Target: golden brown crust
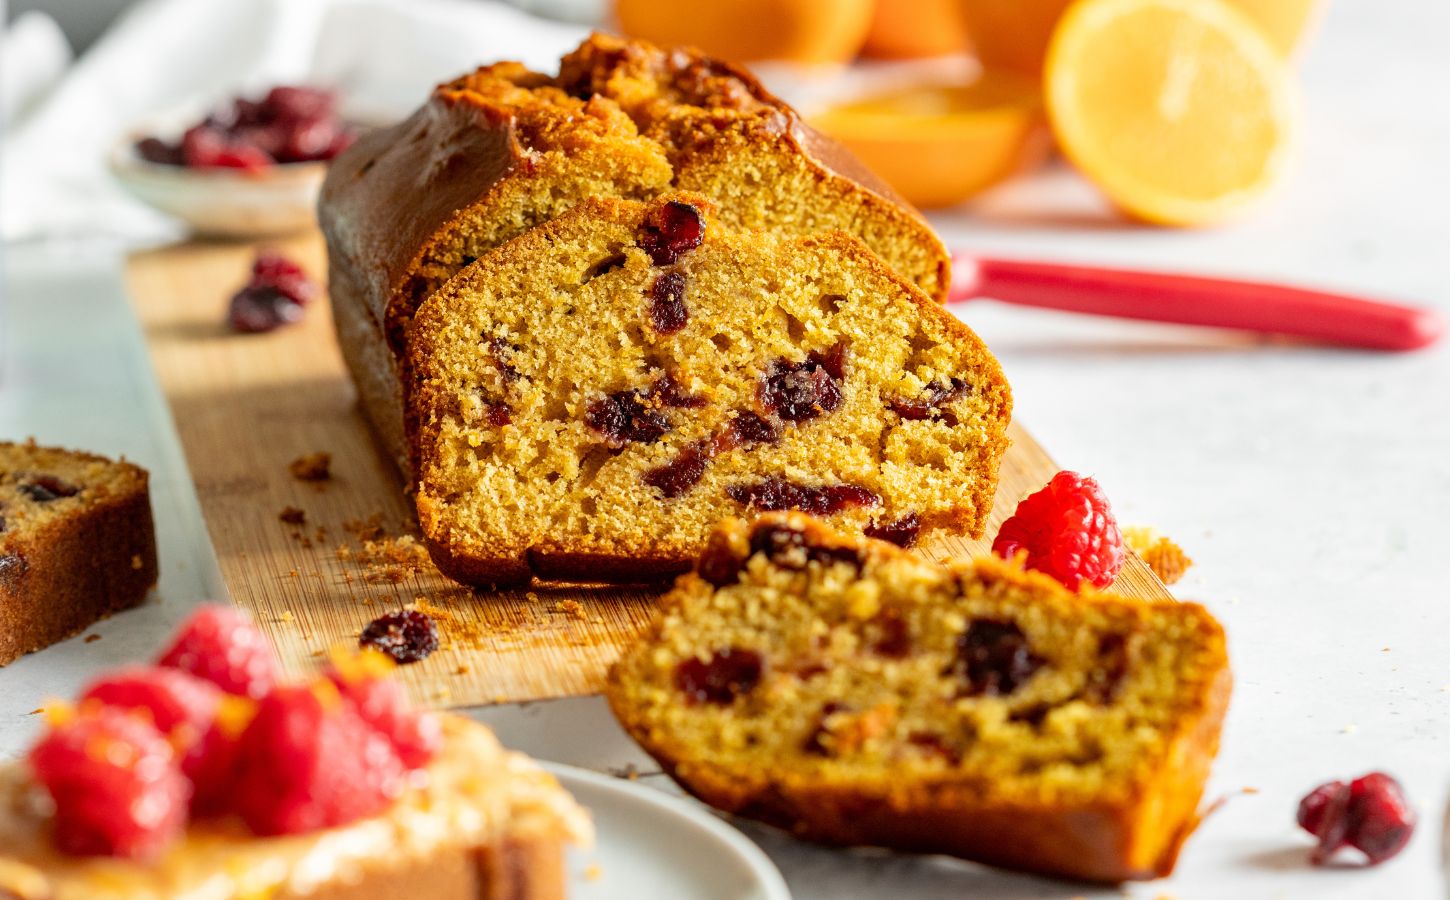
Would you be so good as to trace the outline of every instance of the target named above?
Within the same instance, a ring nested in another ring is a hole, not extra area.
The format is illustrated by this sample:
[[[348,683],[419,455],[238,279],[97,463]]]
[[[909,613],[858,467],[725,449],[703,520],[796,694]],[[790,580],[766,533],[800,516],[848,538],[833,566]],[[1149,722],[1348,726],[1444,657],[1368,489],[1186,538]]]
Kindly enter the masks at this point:
[[[713,589],[697,574],[688,574],[662,599],[655,620],[611,671],[605,693],[620,724],[686,789],[705,802],[730,813],[764,821],[804,838],[833,844],[879,846],[914,852],[944,853],[995,865],[1075,879],[1106,882],[1156,878],[1170,874],[1184,841],[1198,823],[1197,810],[1218,742],[1232,683],[1221,627],[1197,605],[1137,601],[1097,594],[1074,598],[1052,579],[991,557],[939,567],[914,562],[956,579],[972,579],[1056,603],[1126,605],[1139,616],[1172,615],[1178,640],[1197,646],[1208,677],[1178,704],[1159,751],[1126,782],[1108,782],[1098,791],[1077,797],[1061,794],[1049,800],[998,790],[989,778],[969,770],[938,768],[924,778],[901,766],[890,779],[880,781],[813,774],[784,754],[769,771],[744,770],[719,747],[708,750],[683,741],[640,701],[657,689],[638,679],[652,653],[674,658],[678,621],[698,622],[699,598]],[[756,521],[762,526],[784,525],[804,533],[807,546],[857,553],[868,570],[908,558],[899,549],[881,542],[855,540],[799,514],[773,514]],[[750,531],[742,521],[730,519],[711,537],[711,544],[747,557]],[[787,686],[762,681],[765,697]],[[794,717],[804,720],[816,715],[815,708],[800,708]],[[731,609],[748,601],[736,595]]]
[[[0,665],[74,635],[104,617],[140,604],[158,579],[158,566],[147,472],[129,463],[115,463],[91,454],[40,448],[41,453],[64,454],[72,460],[105,465],[109,483],[83,492],[81,503],[28,528],[14,521],[14,511],[10,513],[11,527],[0,535]],[[5,444],[6,453],[16,452],[18,445]]]
[[[494,327],[474,319],[475,307],[500,279],[516,292],[533,275],[562,284],[570,278],[550,267],[587,269],[591,262],[562,255],[581,232],[598,232],[596,243],[631,245],[651,205],[608,198],[596,198],[494,250],[449,282],[420,307],[411,330],[404,404],[416,418],[406,436],[417,483],[416,507],[425,541],[440,571],[456,580],[475,585],[520,584],[530,579],[630,583],[666,580],[687,569],[698,554],[713,518],[689,534],[669,535],[639,530],[539,531],[548,522],[532,521],[529,531],[515,525],[493,525],[487,538],[459,526],[460,519],[487,512],[470,507],[468,516],[459,515],[457,494],[474,488],[459,484],[454,462],[460,428],[468,427],[460,410],[460,394],[478,391],[489,363],[478,347],[477,327]],[[949,372],[966,378],[982,411],[971,413],[975,439],[951,451],[953,463],[936,469],[933,477],[950,478],[948,488],[920,510],[923,536],[937,530],[980,535],[993,501],[1011,411],[1010,390],[994,358],[971,329],[911,285],[851,236],[836,231],[798,239],[769,250],[759,249],[760,239],[725,232],[711,219],[703,248],[720,247],[721,264],[734,269],[790,258],[822,258],[851,269],[850,279],[861,302],[884,311],[903,305],[911,310],[900,317],[925,346],[938,347],[958,366]],[[876,430],[861,439],[864,444],[883,445],[896,414],[884,406],[872,407]],[[904,502],[907,474],[894,468],[892,477],[879,476],[888,503]],[[689,494],[670,501],[676,518],[700,495]],[[582,336],[539,332],[528,341],[569,341]],[[659,204],[676,200],[708,206],[702,197],[680,194],[660,198]],[[514,496],[544,487],[522,479],[511,489]],[[708,376],[720,362],[717,354],[693,369]],[[665,341],[644,348],[651,354],[671,355]],[[600,389],[601,385],[571,382],[571,392]],[[555,413],[547,425],[553,427],[569,418]],[[636,482],[636,493],[650,493],[644,482]],[[876,354],[863,337],[863,353]],[[907,465],[894,459],[880,467]],[[515,430],[532,426],[510,423]]]

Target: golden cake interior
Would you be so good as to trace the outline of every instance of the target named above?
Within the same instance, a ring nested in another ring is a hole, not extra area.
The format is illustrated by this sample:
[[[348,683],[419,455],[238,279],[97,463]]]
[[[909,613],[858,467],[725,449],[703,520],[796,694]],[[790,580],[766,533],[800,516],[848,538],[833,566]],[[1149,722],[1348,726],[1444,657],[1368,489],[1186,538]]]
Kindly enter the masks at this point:
[[[533,550],[693,558],[710,528],[723,516],[742,513],[747,504],[732,496],[771,475],[810,487],[854,485],[880,497],[879,503],[842,510],[836,521],[856,530],[914,515],[923,527],[979,532],[992,501],[1010,407],[1009,390],[994,359],[970,330],[882,266],[858,242],[839,234],[792,240],[764,235],[732,235],[708,221],[704,243],[669,267],[656,266],[636,242],[650,206],[597,199],[505,246],[470,268],[424,304],[412,333],[420,519],[429,538],[487,554]],[[762,398],[762,377],[781,366],[810,366],[835,351],[844,370],[838,407],[793,422],[773,418]],[[613,440],[593,424],[597,409],[619,397],[660,425],[652,440]],[[676,278],[687,319],[677,332],[661,334],[650,310],[659,281]],[[906,420],[891,410],[894,400],[920,398],[945,384],[956,385],[951,398],[925,418]],[[697,481],[667,490],[657,473],[708,447]],[[770,420],[775,440],[718,443],[740,417]],[[703,198],[679,195],[704,210]]]
[[[89,454],[22,443],[2,442],[0,446],[0,535],[32,533],[57,520],[72,516],[80,509],[110,497],[124,496],[146,489],[146,473],[134,466]]]
[[[657,756],[676,761],[686,782],[699,775],[743,802],[767,780],[847,785],[885,797],[925,784],[954,785],[997,805],[1064,806],[1131,802],[1144,781],[1169,764],[1185,723],[1201,719],[1227,676],[1224,637],[1218,624],[1198,605],[1073,595],[1051,580],[992,558],[943,568],[873,542],[856,557],[856,543],[827,537],[798,517],[771,516],[752,531],[739,519],[721,525],[700,565],[703,572],[723,558],[742,560],[738,580],[718,588],[696,574],[684,577],[668,599],[651,633],[611,673],[609,695],[618,716]],[[808,531],[818,549],[789,548],[772,563],[758,534],[779,527]],[[743,689],[719,689],[734,670]]]

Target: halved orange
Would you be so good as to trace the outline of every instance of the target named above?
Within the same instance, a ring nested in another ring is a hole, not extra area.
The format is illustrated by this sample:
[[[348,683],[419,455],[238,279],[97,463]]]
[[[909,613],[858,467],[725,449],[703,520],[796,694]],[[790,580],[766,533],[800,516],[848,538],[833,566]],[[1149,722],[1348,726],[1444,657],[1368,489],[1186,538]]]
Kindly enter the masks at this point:
[[[1048,111],[1058,143],[1074,164],[1126,213],[1151,222],[1173,225],[1205,224],[1233,217],[1266,193],[1281,176],[1292,141],[1296,109],[1291,71],[1254,23],[1222,0],[1078,0],[1061,19],[1048,51],[1045,86]]]
[[[964,85],[920,85],[835,106],[811,118],[814,126],[840,141],[909,201],[921,207],[942,207],[959,203],[1015,174],[1042,161],[1050,145],[1038,86],[1033,80],[1008,73],[988,73]]]

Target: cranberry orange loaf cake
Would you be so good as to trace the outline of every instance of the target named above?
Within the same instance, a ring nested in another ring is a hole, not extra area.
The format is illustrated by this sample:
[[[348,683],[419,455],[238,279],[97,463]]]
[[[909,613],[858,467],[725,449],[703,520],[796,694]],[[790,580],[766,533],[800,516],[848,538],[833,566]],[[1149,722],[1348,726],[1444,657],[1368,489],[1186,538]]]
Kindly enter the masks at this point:
[[[72,635],[111,613],[139,605],[157,580],[158,569],[147,473],[135,465],[81,452],[5,441],[0,444],[0,666]]]
[[[994,865],[1108,883],[1166,875],[1197,820],[1196,811],[1217,745],[1231,681],[1221,627],[1198,605],[1071,593],[1052,579],[993,557],[941,567],[882,542],[848,538],[801,514],[771,514],[751,525],[731,519],[714,532],[695,572],[681,578],[645,634],[611,670],[606,694],[618,720],[685,788],[722,810],[774,824],[823,842],[946,853]]]
[[[923,219],[841,148],[805,126],[796,113],[741,70],[690,51],[670,51],[596,34],[565,58],[558,78],[531,72],[514,62],[491,65],[440,87],[408,121],[363,137],[331,165],[318,213],[328,244],[331,294],[340,344],[358,386],[360,397],[383,442],[401,461],[405,458],[399,377],[409,321],[420,302],[472,259],[590,196],[647,199],[675,186],[703,192],[720,202],[722,219],[736,226],[799,235],[838,227],[861,238],[890,264],[933,296],[944,298],[948,277],[946,252]]]
[[[264,897],[274,900],[557,900],[564,896],[563,845],[591,839],[590,821],[553,777],[522,755],[504,750],[485,727],[460,718],[414,710],[379,652],[337,657],[326,674],[306,684],[274,685],[275,661],[255,656],[268,646],[250,623],[229,610],[207,609],[186,626],[162,665],[132,666],[93,681],[75,706],[47,709],[51,727],[23,761],[0,767],[0,897],[28,900],[248,900]]]
[[[993,356],[966,326],[886,267],[858,241],[837,231],[802,239],[726,232],[699,195],[673,194],[650,203],[596,198],[492,251],[427,300],[417,313],[409,346],[418,516],[431,554],[445,574],[473,584],[517,582],[531,578],[607,581],[660,579],[687,570],[712,526],[727,514],[793,508],[830,516],[844,528],[894,534],[902,544],[935,529],[978,534],[991,505],[1010,412],[1010,391]]]

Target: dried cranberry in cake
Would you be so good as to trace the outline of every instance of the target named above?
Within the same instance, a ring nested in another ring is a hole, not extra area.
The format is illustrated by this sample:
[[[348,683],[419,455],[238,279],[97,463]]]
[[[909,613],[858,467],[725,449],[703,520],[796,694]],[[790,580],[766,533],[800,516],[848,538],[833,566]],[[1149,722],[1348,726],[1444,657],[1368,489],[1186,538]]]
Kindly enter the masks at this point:
[[[1087,695],[1096,702],[1105,704],[1115,700],[1128,673],[1134,648],[1132,638],[1123,634],[1105,634],[1100,637],[1098,643],[1098,665],[1089,672]]]
[[[688,320],[689,314],[684,302],[685,276],[677,271],[669,271],[659,276],[652,285],[649,291],[649,313],[651,322],[657,332],[663,335],[673,334],[683,329]]]
[[[775,565],[792,569],[802,569],[811,561],[827,564],[838,562],[846,562],[859,567],[862,559],[852,547],[829,546],[811,541],[804,531],[787,525],[766,522],[758,525],[751,532],[749,546],[751,554],[762,553]]]
[[[865,487],[848,483],[822,486],[804,486],[776,477],[770,477],[754,484],[732,485],[725,490],[731,498],[744,505],[763,511],[797,510],[817,515],[832,515],[848,509],[881,505],[881,497]]]
[[[585,420],[588,426],[603,436],[607,445],[616,449],[622,448],[630,442],[651,443],[670,430],[671,426],[668,418],[642,401],[649,396],[634,389],[614,393],[591,403],[586,411]]]
[[[722,534],[712,533],[696,563],[696,570],[702,579],[716,587],[723,587],[737,582],[746,560],[735,549],[728,537]]]
[[[910,626],[898,608],[886,606],[873,620],[876,630],[876,637],[871,649],[877,654],[891,658],[904,658],[912,649]]]
[[[728,705],[738,697],[753,690],[761,679],[763,672],[763,659],[754,651],[737,648],[728,648],[715,653],[709,662],[695,657],[681,662],[676,670],[675,686],[694,702],[707,702],[720,705]]]
[[[665,406],[671,408],[694,409],[706,406],[708,402],[705,398],[688,394],[672,375],[666,373],[658,378],[647,392],[646,397],[652,400],[656,400]]]
[[[502,427],[512,423],[512,409],[505,401],[486,401],[485,406],[487,411],[486,418],[489,424],[495,427]]]
[[[1023,631],[1015,623],[986,619],[980,619],[972,622],[957,641],[957,659],[950,670],[967,682],[966,694],[978,696],[1003,696],[1012,694],[1041,668],[1045,660],[1033,653]]]
[[[488,345],[489,353],[500,373],[506,382],[515,382],[521,377],[519,372],[511,361],[513,355],[519,349],[498,337],[489,338]]]
[[[439,647],[439,635],[436,623],[431,617],[421,611],[404,609],[377,617],[364,628],[359,639],[359,647],[370,647],[385,653],[396,662],[403,664],[417,662],[432,654]]]
[[[379,652],[368,650],[356,654],[335,656],[327,676],[338,689],[344,701],[350,704],[368,725],[385,736],[406,767],[416,769],[426,765],[436,753],[442,741],[439,719],[431,712],[415,709],[409,701],[401,683],[390,677],[395,665],[390,658]]]
[[[751,411],[737,411],[732,419],[719,443],[724,444],[718,448],[724,450],[742,447],[747,448],[763,444],[776,444],[780,437],[780,430],[777,425]]]
[[[920,530],[920,519],[916,513],[911,513],[899,519],[882,523],[874,523],[864,528],[864,533],[869,537],[888,542],[904,548],[910,548],[916,545]]]
[[[830,717],[838,713],[849,711],[848,707],[836,701],[830,701],[823,705],[817,719],[817,723],[802,744],[802,751],[808,754],[820,756],[830,756],[831,752],[823,739],[829,733],[828,724]]]
[[[211,682],[225,692],[258,700],[271,690],[279,674],[277,661],[267,640],[245,613],[230,607],[209,605],[201,608],[182,625],[172,643],[158,658],[158,665],[178,669]]]
[[[1333,781],[1319,786],[1301,800],[1297,815],[1298,824],[1320,840],[1310,860],[1317,865],[1325,864],[1338,849],[1349,845],[1363,852],[1369,865],[1376,865],[1397,855],[1410,841],[1416,822],[1416,816],[1399,783],[1389,775],[1377,772],[1365,775],[1348,784],[1341,781]]]
[[[185,826],[190,787],[177,762],[171,744],[145,717],[132,710],[104,707],[90,709],[56,726],[32,748],[28,760],[38,782],[47,790],[54,804],[53,839],[57,849],[66,854],[114,856],[145,860],[155,858],[181,833]]]
[[[233,799],[235,810],[257,835],[297,834],[345,824],[378,813],[401,794],[405,786],[406,768],[386,736],[365,721],[353,704],[343,702],[335,684],[325,679],[306,685],[277,687],[259,703],[257,714],[239,740]]]
[[[825,354],[812,352],[802,362],[777,361],[763,380],[759,390],[759,399],[764,408],[786,421],[797,423],[810,420],[832,411],[840,405],[843,396],[839,382],[844,378],[844,345],[839,343]]]
[[[670,462],[647,471],[643,477],[645,483],[659,490],[665,498],[674,498],[683,494],[696,485],[703,476],[712,454],[709,443],[697,443],[686,447]]]
[[[37,502],[45,503],[60,499],[74,496],[79,493],[80,488],[52,475],[38,475],[30,478],[20,484],[17,489],[25,496]]]
[[[1019,503],[1014,514],[1004,522],[993,544],[993,553],[1008,559],[1025,552],[1025,566],[1049,574],[1072,590],[1084,581],[1098,588],[1109,586],[1121,569],[1124,561],[1123,538],[1106,497],[1095,480],[1069,471],[1061,471],[1043,488]]]
[[[648,254],[655,265],[672,265],[683,254],[699,246],[705,236],[705,220],[699,209],[688,203],[673,200],[651,209],[641,227],[638,241],[641,248]]]
[[[955,427],[958,423],[956,417],[950,410],[946,410],[941,407],[971,393],[971,386],[962,379],[952,378],[947,383],[935,382],[929,384],[923,396],[916,398],[891,398],[888,402],[891,409],[906,420],[938,420]]]
[[[247,715],[249,711],[240,708],[223,714],[224,693],[212,683],[176,669],[156,666],[134,666],[104,676],[91,684],[79,697],[83,706],[88,700],[117,709],[142,710],[152,723],[169,741],[180,757],[180,767],[193,786],[191,809],[199,813],[220,812],[226,803],[235,747],[234,719]]]

